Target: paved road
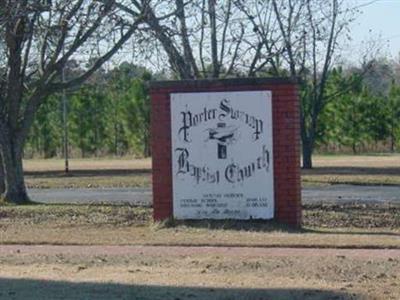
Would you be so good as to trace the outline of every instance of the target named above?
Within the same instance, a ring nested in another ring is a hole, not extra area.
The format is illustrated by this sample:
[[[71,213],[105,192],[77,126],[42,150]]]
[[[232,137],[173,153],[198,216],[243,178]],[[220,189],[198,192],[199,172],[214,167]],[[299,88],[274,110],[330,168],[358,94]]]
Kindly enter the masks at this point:
[[[75,203],[79,204],[90,203],[112,203],[116,204],[127,203],[134,205],[150,206],[152,202],[152,194],[150,189],[136,188],[107,188],[103,189],[32,189],[28,191],[33,201],[48,203]],[[315,187],[307,187],[303,189],[302,194],[303,203],[307,204],[318,203],[355,203],[391,203],[400,204],[400,186],[364,186],[342,185],[331,185],[333,186]]]
[[[303,203],[320,203],[322,202],[327,203],[328,202],[335,203],[392,203],[400,205],[400,186],[367,186],[345,185],[330,185],[332,186],[312,187],[307,187],[303,189],[302,194]]]
[[[28,192],[32,200],[38,202],[55,204],[56,203],[87,204],[85,203],[105,203],[118,204],[127,203],[132,205],[149,206],[152,204],[152,194],[151,189],[145,188],[83,188],[79,189],[30,189]]]

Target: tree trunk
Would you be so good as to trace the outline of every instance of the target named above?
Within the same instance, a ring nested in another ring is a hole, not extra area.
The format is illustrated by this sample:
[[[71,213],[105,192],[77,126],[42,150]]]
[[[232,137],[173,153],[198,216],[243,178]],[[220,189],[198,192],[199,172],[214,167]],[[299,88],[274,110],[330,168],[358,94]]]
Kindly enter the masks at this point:
[[[312,156],[314,148],[314,140],[312,137],[315,135],[311,132],[307,135],[307,130],[305,126],[305,123],[303,113],[301,116],[301,120],[300,124],[301,130],[302,151],[302,156],[303,160],[302,167],[304,169],[312,169]]]
[[[3,199],[7,202],[17,204],[25,204],[30,202],[25,186],[23,170],[22,157],[22,143],[19,142],[17,138],[11,137],[10,138],[10,134],[4,133],[0,136],[0,149],[1,155],[3,159],[3,166],[5,182],[5,192],[3,195]]]
[[[312,154],[313,150],[309,142],[304,143],[303,141],[302,149],[303,163],[302,168],[305,169],[312,169]]]
[[[394,153],[395,151],[395,139],[393,136],[391,139],[391,144],[390,149],[391,153]]]
[[[210,24],[211,36],[210,34],[211,42],[211,47],[212,65],[212,69],[213,73],[212,76],[213,78],[217,78],[219,77],[220,69],[220,65],[218,59],[218,44],[217,35],[216,14],[216,0],[208,0],[208,11],[210,20]]]
[[[5,191],[5,188],[4,173],[2,159],[1,153],[0,155],[0,198],[2,197]]]
[[[146,132],[145,132],[143,137],[144,149],[144,157],[149,157],[151,156],[150,143],[149,134]]]
[[[391,141],[390,145],[390,149],[391,153],[394,153],[395,151],[395,140],[394,129],[393,131],[394,127],[393,125],[392,125],[390,137]]]

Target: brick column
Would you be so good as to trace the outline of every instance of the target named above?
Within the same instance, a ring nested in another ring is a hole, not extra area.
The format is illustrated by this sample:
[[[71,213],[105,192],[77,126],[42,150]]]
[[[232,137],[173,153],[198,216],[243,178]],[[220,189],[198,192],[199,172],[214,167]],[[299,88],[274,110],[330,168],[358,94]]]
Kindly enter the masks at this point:
[[[163,220],[173,216],[172,183],[171,138],[170,93],[199,92],[246,91],[268,90],[272,92],[273,134],[274,175],[275,211],[275,220],[293,226],[300,226],[302,217],[301,210],[300,151],[300,110],[298,93],[296,81],[284,78],[245,78],[239,79],[184,81],[173,81],[153,82],[151,86],[151,137],[153,172],[153,203],[155,220]]]

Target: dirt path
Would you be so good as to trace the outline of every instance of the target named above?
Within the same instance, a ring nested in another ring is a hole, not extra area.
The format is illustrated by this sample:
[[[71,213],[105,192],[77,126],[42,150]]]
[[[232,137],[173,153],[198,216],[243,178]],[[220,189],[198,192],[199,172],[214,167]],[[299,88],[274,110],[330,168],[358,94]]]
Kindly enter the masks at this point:
[[[55,254],[89,256],[100,255],[136,255],[159,256],[160,254],[170,256],[195,255],[220,255],[236,257],[283,257],[287,256],[294,257],[301,257],[336,256],[358,258],[400,258],[400,249],[343,249],[299,248],[280,248],[276,247],[272,248],[248,247],[204,247],[192,246],[188,247],[174,246],[88,246],[72,245],[68,246],[50,245],[0,245],[0,256],[18,254],[19,256],[40,255],[57,255]]]
[[[252,300],[261,299],[387,299],[398,300],[400,296],[400,250],[368,250],[364,249],[350,250],[289,248],[189,247],[115,246],[40,246],[9,245],[0,247],[0,299],[14,300],[25,299],[37,300],[42,299],[89,299],[104,300],[115,299],[168,300],[219,299],[223,300],[234,299]]]

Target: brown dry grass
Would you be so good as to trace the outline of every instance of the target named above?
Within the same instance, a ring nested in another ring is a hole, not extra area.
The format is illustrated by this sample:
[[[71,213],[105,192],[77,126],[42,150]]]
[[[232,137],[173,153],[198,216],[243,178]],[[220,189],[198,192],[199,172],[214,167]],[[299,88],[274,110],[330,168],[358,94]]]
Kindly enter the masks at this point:
[[[312,170],[302,170],[302,181],[303,185],[322,184],[345,184],[368,185],[400,185],[400,155],[396,154],[391,155],[358,155],[354,156],[350,155],[316,155],[314,158],[314,164],[315,168]]]
[[[269,222],[232,222],[228,221],[218,222],[178,222],[174,224],[154,224],[151,220],[151,209],[125,206],[97,206],[50,205],[16,207],[12,206],[0,207],[0,244],[71,244],[144,245],[210,245],[275,247],[279,246],[330,247],[360,247],[375,248],[379,247],[400,248],[400,217],[399,208],[392,208],[385,211],[380,211],[373,208],[366,208],[362,213],[356,209],[347,212],[339,211],[335,208],[307,208],[304,212],[304,219],[305,227],[301,230],[294,230]]]
[[[24,162],[26,174],[26,181],[29,188],[73,188],[96,187],[151,187],[151,159],[118,158],[114,159],[104,158],[106,159],[74,159],[70,161],[70,173],[67,177],[63,172],[64,161],[59,159],[41,160],[28,160]],[[400,185],[400,155],[361,155],[357,156],[343,155],[315,155],[314,160],[314,170],[302,170],[302,185],[340,184],[375,185]]]
[[[320,167],[362,167],[385,168],[389,168],[398,166],[400,167],[400,154],[378,154],[374,155],[372,154],[370,155],[315,155],[313,159],[315,166]]]
[[[77,176],[75,175],[66,177],[66,176],[43,177],[29,176],[26,179],[26,184],[28,188],[39,188],[43,189],[58,188],[64,188],[68,189],[77,188],[134,188],[151,187],[151,175],[147,173],[142,174],[119,175],[97,176],[96,174],[83,176]]]
[[[359,167],[361,168],[366,167],[381,169],[400,167],[400,154],[383,154],[381,155],[315,155],[313,159],[314,165],[316,168],[325,167],[336,167],[340,168]],[[141,159],[126,157],[121,158],[106,158],[70,159],[70,170],[89,170],[93,169],[98,170],[115,170],[138,169],[151,169],[151,158]],[[51,171],[63,171],[64,165],[64,160],[60,159],[30,159],[28,160],[24,160],[24,169],[28,172]]]
[[[147,187],[151,186],[151,159],[132,159],[126,158],[108,159],[74,159],[70,160],[70,170],[69,174],[64,174],[64,161],[59,159],[39,160],[28,160],[24,161],[24,167],[26,175],[26,185],[30,188],[101,188],[116,187],[120,188],[127,187]]]
[[[91,158],[87,159],[69,159],[69,166],[71,171],[80,170],[128,170],[147,169],[151,169],[151,159],[138,159],[127,157],[123,157],[121,158],[101,158],[95,159]],[[64,169],[64,160],[60,159],[30,159],[28,160],[24,160],[24,171],[29,172],[57,171],[62,172]]]

